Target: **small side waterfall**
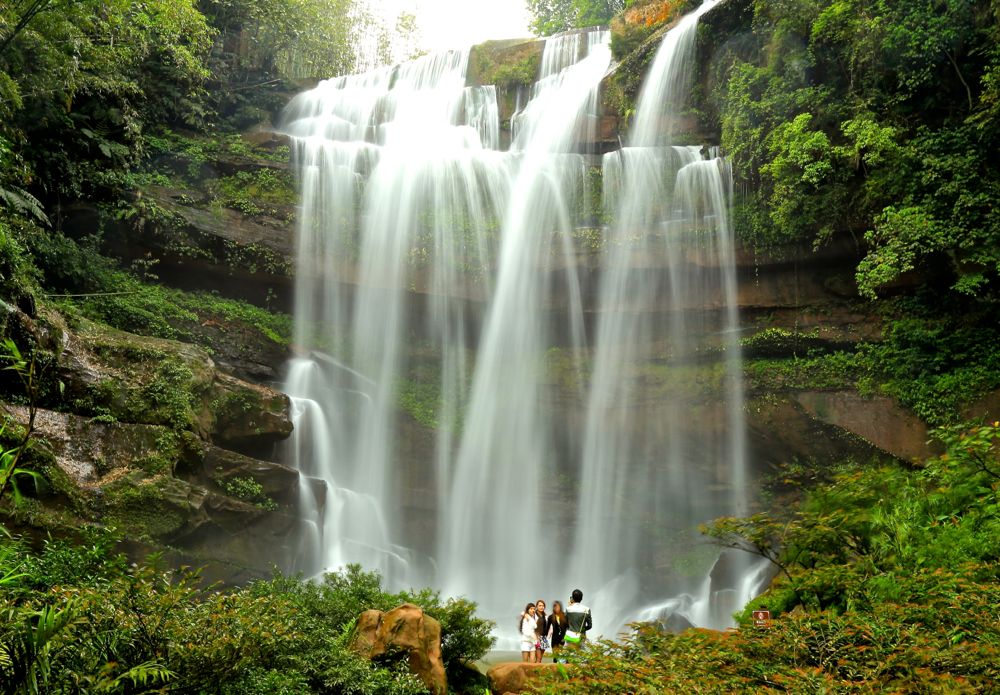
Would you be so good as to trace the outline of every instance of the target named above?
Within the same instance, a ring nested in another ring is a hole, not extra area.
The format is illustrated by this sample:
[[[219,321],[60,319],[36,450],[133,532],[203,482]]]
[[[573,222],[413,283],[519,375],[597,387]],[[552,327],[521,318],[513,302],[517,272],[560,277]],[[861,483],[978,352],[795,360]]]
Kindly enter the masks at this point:
[[[398,66],[326,81],[289,104],[284,129],[292,138],[302,191],[296,281],[296,358],[290,363],[286,389],[293,399],[296,429],[287,447],[287,460],[299,470],[303,518],[294,569],[310,574],[356,562],[380,571],[392,588],[427,584],[470,597],[504,629],[528,599],[562,599],[579,586],[594,609],[596,632],[611,634],[632,619],[681,617],[693,624],[719,627],[767,581],[767,571],[698,542],[696,526],[716,516],[745,513],[752,484],[746,453],[729,165],[713,148],[674,144],[672,135],[686,97],[698,18],[720,1],[709,0],[665,35],[644,87],[628,147],[603,156],[604,209],[613,213],[595,269],[579,246],[587,181],[597,160],[579,146],[594,141],[601,81],[611,66],[610,35],[601,29],[547,38],[538,80],[511,120],[511,148],[502,152],[496,89],[465,86],[469,51],[441,52]],[[718,383],[710,398],[694,398],[684,389],[685,377],[708,360]],[[561,369],[561,384],[554,386],[553,363]]]

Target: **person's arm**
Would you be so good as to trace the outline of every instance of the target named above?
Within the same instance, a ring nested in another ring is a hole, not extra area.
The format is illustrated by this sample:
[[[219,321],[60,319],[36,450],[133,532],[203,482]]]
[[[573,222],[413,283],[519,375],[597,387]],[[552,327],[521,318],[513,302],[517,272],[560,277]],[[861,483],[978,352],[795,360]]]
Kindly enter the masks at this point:
[[[592,627],[592,621],[591,612],[588,610],[586,613],[584,621],[583,630],[584,632],[589,631]]]

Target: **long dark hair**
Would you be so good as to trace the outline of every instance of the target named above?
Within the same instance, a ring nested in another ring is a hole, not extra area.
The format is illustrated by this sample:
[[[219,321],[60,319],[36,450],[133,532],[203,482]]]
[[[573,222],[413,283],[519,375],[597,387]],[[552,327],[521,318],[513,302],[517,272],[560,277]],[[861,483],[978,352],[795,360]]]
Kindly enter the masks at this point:
[[[523,622],[525,617],[527,616],[530,609],[535,607],[535,603],[532,602],[527,604],[521,616],[519,623],[519,632],[523,627]]]

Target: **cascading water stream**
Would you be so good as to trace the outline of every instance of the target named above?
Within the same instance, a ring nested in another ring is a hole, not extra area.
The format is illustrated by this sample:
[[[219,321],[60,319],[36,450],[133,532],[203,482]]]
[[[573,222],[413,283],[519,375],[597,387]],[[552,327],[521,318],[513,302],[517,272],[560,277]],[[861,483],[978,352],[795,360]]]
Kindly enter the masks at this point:
[[[616,212],[601,255],[592,344],[586,345],[584,280],[574,239],[589,162],[579,143],[593,142],[600,83],[611,63],[608,31],[578,32],[546,39],[539,79],[512,119],[511,151],[501,152],[496,89],[465,86],[469,51],[440,52],[403,65],[325,82],[289,104],[284,131],[292,137],[302,191],[296,277],[296,347],[286,384],[297,425],[285,455],[300,472],[301,530],[293,568],[310,574],[356,562],[380,571],[392,588],[427,584],[470,597],[504,629],[523,602],[541,597],[563,599],[579,585],[595,608],[597,631],[610,634],[631,619],[679,614],[696,624],[719,626],[756,589],[754,569],[730,558],[725,582],[712,554],[689,580],[663,570],[691,545],[698,522],[746,511],[747,475],[728,165],[717,153],[669,144],[686,88],[697,18],[719,1],[710,0],[666,34],[644,88],[629,146],[604,158],[605,209]],[[645,383],[654,370],[673,385],[701,358],[707,345],[720,353],[718,405],[694,404],[681,392],[652,393]],[[400,408],[418,387],[432,390],[431,436]],[[561,361],[573,386],[554,388],[550,360]]]
[[[468,284],[489,262],[488,226],[507,198],[508,176],[503,155],[482,145],[496,145],[499,131],[493,88],[465,88],[468,51],[448,51],[381,71],[331,80],[298,97],[286,111],[286,130],[292,137],[303,190],[296,281],[296,345],[304,355],[291,364],[286,389],[296,402],[296,432],[289,445],[289,459],[304,476],[299,487],[319,492],[302,493],[313,518],[304,522],[306,544],[299,551],[298,568],[312,573],[354,562],[381,570],[390,585],[414,583],[429,572],[396,542],[401,535],[395,479],[396,397],[407,353],[412,308],[406,299],[417,274],[427,290],[428,329],[423,337],[442,353],[444,387],[450,399],[466,381],[464,300],[474,291],[488,296],[488,283]],[[467,222],[467,238],[453,233],[451,222],[458,217]],[[441,427],[441,451],[450,449],[448,427]],[[324,539],[318,546],[310,539],[318,535]]]
[[[733,235],[729,219],[732,180],[727,162],[697,146],[671,146],[672,135],[688,94],[698,19],[720,2],[709,0],[666,33],[644,83],[628,147],[605,156],[605,206],[616,214],[606,234],[596,340],[588,401],[573,559],[574,574],[598,588],[595,604],[615,606],[622,612],[608,615],[598,627],[614,628],[634,614],[637,601],[660,592],[705,596],[686,605],[673,599],[662,606],[664,613],[678,612],[692,624],[721,628],[731,624],[731,614],[753,595],[740,592],[734,597],[733,575],[741,581],[750,569],[746,557],[726,557],[728,577],[712,576],[713,554],[698,558],[693,528],[716,516],[746,513],[748,486]],[[693,372],[705,347],[722,351],[720,407],[710,407],[684,391],[684,374]],[[650,411],[650,394],[643,377],[649,369],[660,370],[677,389]],[[661,571],[680,557],[695,569],[688,579],[677,577],[664,583]],[[729,596],[723,608],[706,609],[713,594]],[[646,525],[661,532],[666,541],[633,530]],[[666,272],[649,272],[660,262]]]
[[[610,63],[609,35],[604,31],[557,37],[546,42],[542,60],[542,74],[531,101],[521,115],[512,149],[520,153],[510,199],[504,215],[494,297],[488,312],[478,353],[474,379],[451,489],[442,503],[439,555],[445,592],[475,596],[488,616],[503,616],[509,609],[511,592],[521,596],[565,594],[565,578],[558,573],[519,576],[499,569],[512,559],[559,557],[561,543],[546,511],[544,494],[556,473],[552,453],[554,419],[544,410],[542,389],[545,351],[553,344],[552,328],[543,316],[551,301],[554,281],[565,283],[568,321],[574,347],[582,346],[582,306],[573,263],[566,261],[559,265],[568,270],[555,280],[547,259],[570,249],[551,246],[570,232],[570,193],[585,175],[583,157],[570,151],[577,126],[594,106],[599,83]]]

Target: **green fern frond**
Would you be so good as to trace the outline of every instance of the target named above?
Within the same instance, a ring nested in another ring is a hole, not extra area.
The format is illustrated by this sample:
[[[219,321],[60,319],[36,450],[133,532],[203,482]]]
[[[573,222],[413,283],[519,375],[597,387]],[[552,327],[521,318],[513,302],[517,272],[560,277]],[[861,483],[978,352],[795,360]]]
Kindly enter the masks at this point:
[[[32,195],[23,189],[13,186],[6,188],[0,186],[0,201],[11,207],[17,212],[23,214],[28,214],[36,220],[46,225],[50,224],[49,220],[40,201]]]

